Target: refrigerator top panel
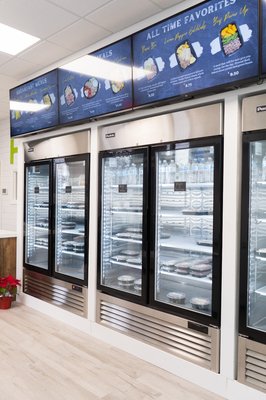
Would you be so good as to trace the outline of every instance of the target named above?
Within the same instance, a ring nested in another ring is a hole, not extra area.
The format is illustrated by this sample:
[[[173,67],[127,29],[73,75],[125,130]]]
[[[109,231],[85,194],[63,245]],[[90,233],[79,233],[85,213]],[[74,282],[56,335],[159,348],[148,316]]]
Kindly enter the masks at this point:
[[[259,130],[266,129],[266,94],[262,94],[260,95],[252,96],[243,99],[242,104],[242,131],[244,132],[255,131]]]
[[[223,135],[223,107],[222,103],[217,103],[209,105],[161,115],[120,124],[103,127],[99,137],[99,150],[107,150],[160,143],[204,137]]]
[[[82,154],[90,152],[90,132],[86,131],[78,132],[70,134],[57,137],[53,137],[48,139],[35,140],[24,143],[25,161],[26,162],[37,160],[41,160],[50,158],[63,157],[74,155]]]

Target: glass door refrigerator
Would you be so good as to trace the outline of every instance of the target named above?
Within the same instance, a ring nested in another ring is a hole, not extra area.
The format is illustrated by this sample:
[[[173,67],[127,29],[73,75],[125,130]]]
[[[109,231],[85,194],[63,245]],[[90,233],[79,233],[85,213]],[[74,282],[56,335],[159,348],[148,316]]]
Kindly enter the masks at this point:
[[[111,295],[141,303],[146,302],[147,284],[147,211],[148,197],[147,174],[148,148],[132,149],[106,151],[100,152],[100,174],[99,187],[100,191],[99,204],[100,215],[99,220],[99,262],[100,270],[98,274],[98,288]]]
[[[223,108],[221,103],[217,103],[105,127],[99,132],[99,192],[98,263],[97,322],[142,340],[215,372],[219,371],[221,259],[222,179]]]
[[[79,155],[43,161],[32,162],[25,165],[26,186],[25,191],[25,229],[24,252],[24,267],[47,275],[51,275],[62,280],[87,286],[88,270],[88,254],[87,250],[88,244],[88,189],[89,155]]]
[[[239,320],[239,345],[238,380],[260,390],[266,391],[266,377],[265,373],[266,365],[266,126],[265,109],[266,99],[265,95],[254,96],[244,99],[242,105],[243,143],[242,166],[242,197],[241,230],[240,277]]]
[[[88,197],[88,187],[87,185],[89,172],[88,165],[88,156],[79,155],[75,156],[57,159],[53,160],[54,184],[54,261],[54,276],[60,279],[83,284],[88,280],[88,254],[87,250],[88,246],[88,207],[87,203]]]
[[[151,152],[152,176],[152,223],[150,293],[150,302],[152,306],[187,318],[205,324],[219,326],[220,318],[221,245],[222,191],[222,137],[199,139],[183,142],[177,142],[153,147]]]
[[[26,268],[33,268],[45,274],[50,275],[51,273],[51,235],[52,211],[51,166],[51,161],[44,161],[42,162],[35,162],[29,165],[25,165],[25,198],[24,207],[25,223],[24,246],[24,264]]]

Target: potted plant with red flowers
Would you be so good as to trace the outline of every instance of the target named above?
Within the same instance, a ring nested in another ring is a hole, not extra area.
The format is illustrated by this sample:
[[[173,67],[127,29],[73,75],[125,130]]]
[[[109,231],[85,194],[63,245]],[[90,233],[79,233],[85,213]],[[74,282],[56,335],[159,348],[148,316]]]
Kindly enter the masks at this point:
[[[7,309],[11,307],[12,300],[14,299],[17,292],[17,286],[20,286],[20,281],[16,279],[11,275],[8,275],[10,276],[0,278],[0,309]]]

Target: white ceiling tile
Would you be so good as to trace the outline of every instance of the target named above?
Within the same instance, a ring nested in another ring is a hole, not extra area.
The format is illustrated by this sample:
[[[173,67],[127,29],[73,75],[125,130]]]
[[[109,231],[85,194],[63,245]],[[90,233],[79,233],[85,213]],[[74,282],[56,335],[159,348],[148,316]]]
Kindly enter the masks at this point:
[[[71,54],[71,51],[70,51],[55,44],[47,41],[42,41],[41,43],[36,45],[32,48],[22,53],[18,58],[29,62],[37,64],[43,67],[49,66],[49,65],[54,63],[61,59],[65,58]]]
[[[125,6],[125,0],[114,0],[101,8],[90,14],[85,18],[98,25],[106,28],[113,32],[117,32],[144,19],[161,11],[161,9],[156,5],[148,0],[140,0],[128,1]]]
[[[56,5],[72,12],[72,13],[80,16],[84,16],[93,11],[101,7],[107,3],[111,1],[112,0],[96,0],[92,1],[84,0],[75,0],[77,1],[69,0],[48,0],[52,3],[56,4]]]
[[[180,3],[185,0],[151,0],[154,4],[158,5],[161,9],[166,9],[176,5]]]
[[[0,66],[0,74],[6,75],[13,78],[18,80],[23,79],[28,76],[36,72],[39,68],[36,64],[30,63],[24,60],[17,58],[13,58],[13,59],[9,61],[2,66]]]
[[[84,20],[80,20],[67,28],[54,35],[49,38],[49,42],[50,41],[64,47],[74,51],[77,51],[90,45],[102,39],[110,34],[110,31],[107,30],[95,25],[88,21]]]
[[[46,38],[53,34],[59,30],[64,28],[78,19],[78,17],[44,0],[33,1],[31,0],[2,0],[0,3],[0,22],[4,23],[28,33],[36,36],[42,39]]]
[[[5,63],[11,59],[12,57],[12,56],[2,52],[0,52],[0,65],[4,64]]]

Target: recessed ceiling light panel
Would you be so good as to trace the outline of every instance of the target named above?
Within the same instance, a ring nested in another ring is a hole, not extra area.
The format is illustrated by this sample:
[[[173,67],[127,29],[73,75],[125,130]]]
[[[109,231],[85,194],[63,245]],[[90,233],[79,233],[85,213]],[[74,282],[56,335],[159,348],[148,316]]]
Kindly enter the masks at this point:
[[[23,32],[16,29],[0,23],[0,52],[4,52],[11,55],[16,55],[29,47],[40,40],[40,39],[36,37]]]

